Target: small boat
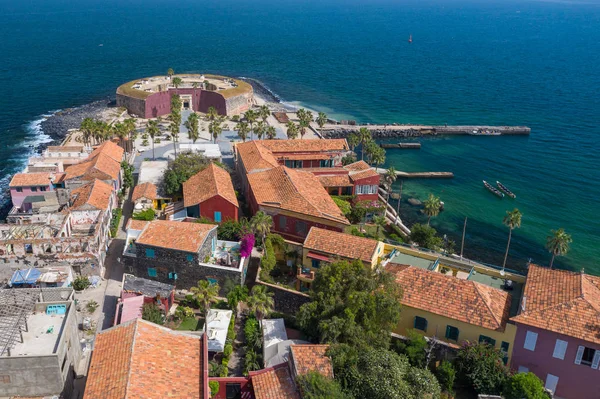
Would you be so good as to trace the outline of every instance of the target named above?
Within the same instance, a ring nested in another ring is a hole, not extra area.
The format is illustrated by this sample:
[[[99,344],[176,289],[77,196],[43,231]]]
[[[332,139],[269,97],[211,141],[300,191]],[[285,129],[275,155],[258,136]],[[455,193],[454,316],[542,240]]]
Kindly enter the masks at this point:
[[[410,34],[409,37],[408,42],[411,43],[412,43],[412,34]]]
[[[496,181],[496,183],[499,189],[507,195],[512,198],[516,198],[516,195],[505,186],[501,183],[498,181]]]
[[[495,195],[502,198],[504,197],[504,193],[503,193],[494,187],[484,180],[483,179],[483,183],[486,189],[487,189]]]

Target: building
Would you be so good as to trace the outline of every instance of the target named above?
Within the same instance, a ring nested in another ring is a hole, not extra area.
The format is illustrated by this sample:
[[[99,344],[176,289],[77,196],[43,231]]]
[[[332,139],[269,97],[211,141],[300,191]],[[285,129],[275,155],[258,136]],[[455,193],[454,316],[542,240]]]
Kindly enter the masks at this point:
[[[205,335],[196,335],[172,330],[138,318],[102,331],[97,335],[88,374],[84,399],[172,398],[177,399],[209,399],[208,374],[208,355]]]
[[[114,325],[120,324],[136,318],[142,317],[143,305],[149,303],[155,303],[166,315],[174,304],[175,286],[135,276],[126,273],[123,274],[121,295],[118,301],[115,314]]]
[[[231,177],[227,171],[211,162],[206,168],[188,179],[183,185],[184,207],[185,205],[188,217],[208,219],[213,222],[218,223],[229,220],[238,221],[239,205],[236,196]]]
[[[378,201],[378,189],[380,182],[380,176],[376,170],[363,161],[358,161],[351,164],[343,166],[342,168],[334,168],[330,170],[324,169],[312,171],[318,177],[321,183],[331,195],[351,195],[356,196],[356,201]]]
[[[263,211],[273,217],[273,225],[271,231],[279,234],[289,240],[302,243],[312,227],[316,227],[340,232],[350,224],[339,208],[312,173],[283,166],[279,166],[265,171],[252,173],[247,176],[249,184],[249,200],[252,213]]]
[[[134,203],[134,210],[148,209],[151,205],[155,210],[162,211],[173,199],[163,192],[163,177],[165,172],[168,167],[168,161],[142,161],[139,166],[139,171],[137,184],[132,195],[132,200]]]
[[[306,344],[296,344],[290,346],[290,368],[293,376],[303,375],[313,371],[331,379],[334,378],[333,366],[330,359],[326,353],[329,349],[329,345]]]
[[[24,212],[31,211],[31,201],[26,201],[29,196],[29,198],[41,195],[43,196],[45,192],[50,192],[54,190],[53,182],[55,181],[56,176],[51,172],[38,172],[36,173],[18,173],[14,175],[9,184],[10,193],[13,206]]]
[[[208,352],[223,352],[226,344],[228,330],[233,314],[232,310],[210,309],[209,310],[206,316],[206,322],[205,329],[207,337]]]
[[[288,364],[284,363],[275,366],[266,368],[258,371],[251,371],[249,373],[254,391],[254,395],[256,399],[302,399],[296,386],[290,370]]]
[[[210,107],[214,107],[219,114],[229,116],[242,113],[250,109],[254,101],[252,86],[244,81],[216,75],[184,74],[186,75],[158,76],[135,80],[124,84],[118,87],[116,93],[117,106],[127,108],[129,113],[146,119],[171,114],[171,98],[175,93],[181,97],[182,109],[206,113]],[[181,79],[181,84],[176,87],[171,83],[175,77]]]
[[[65,169],[65,175],[63,179],[65,188],[72,189],[97,179],[102,180],[113,187],[116,192],[121,188],[121,161],[123,160],[124,150],[116,144],[111,141],[105,141],[100,145],[83,161]]]
[[[76,376],[83,373],[78,369],[82,354],[78,333],[78,323],[76,319],[76,311],[73,301],[73,290],[69,288],[24,288],[20,289],[0,289],[0,364],[0,393],[4,396],[35,397],[58,395],[69,398],[73,390],[73,382]]]
[[[50,288],[54,287],[63,288],[68,288],[74,280],[72,268],[69,266],[51,266],[53,267],[33,268],[15,271],[9,282],[9,286],[17,288],[37,288],[35,287]]]
[[[395,332],[406,337],[408,330],[414,330],[428,337],[433,336],[456,347],[465,341],[476,342],[486,342],[506,353],[505,361],[509,362],[514,347],[516,326],[509,321],[512,296],[506,291],[477,282],[463,279],[418,267],[394,264],[388,264],[385,268],[395,276],[396,281],[403,290],[402,305],[402,318]]]
[[[63,172],[66,167],[80,162],[86,159],[91,151],[91,148],[80,145],[71,145],[67,146],[49,146],[39,154],[30,157],[28,161],[27,172]]]
[[[222,288],[225,279],[231,279],[242,284],[245,280],[248,264],[248,259],[240,256],[240,243],[217,240],[217,225],[192,222],[183,222],[159,220],[149,222],[130,220],[127,226],[127,235],[124,252],[125,257],[124,261],[134,275],[173,284],[176,282],[179,288],[187,289],[196,285],[199,280],[207,279],[212,282],[219,283]]]
[[[148,182],[136,185],[132,193],[131,201],[133,202],[135,210],[160,209],[158,202],[158,190],[155,184]]]
[[[587,398],[598,397],[600,390],[600,380],[596,379],[599,373],[600,355],[600,278],[579,272],[556,270],[530,264],[519,314],[511,319],[517,327],[513,356],[512,368],[517,371],[534,373],[545,383],[545,387],[553,392],[556,398]]]

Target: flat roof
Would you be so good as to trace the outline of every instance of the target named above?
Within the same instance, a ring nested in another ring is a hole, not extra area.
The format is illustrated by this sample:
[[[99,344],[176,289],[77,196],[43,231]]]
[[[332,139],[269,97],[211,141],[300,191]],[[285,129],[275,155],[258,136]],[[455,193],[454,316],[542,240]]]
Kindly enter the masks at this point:
[[[517,316],[524,287],[524,283],[522,283],[512,280],[512,290],[507,290],[505,284],[505,279],[504,279],[473,271],[467,280],[478,282],[495,288],[501,289],[511,294],[512,298],[511,306],[509,312],[510,317]]]
[[[63,331],[66,314],[60,315],[47,315],[45,311],[27,316],[27,331],[22,331],[23,342],[17,341],[10,352],[11,356],[27,356],[48,355],[52,354],[56,351],[58,342],[61,336]],[[0,325],[2,321],[0,318]]]
[[[263,344],[264,348],[267,348],[273,345],[288,339],[285,327],[284,319],[266,319],[262,320]]]
[[[228,328],[233,312],[229,310],[210,309],[207,315],[206,320],[207,320],[206,327],[207,340],[208,344],[208,351],[213,352],[223,352],[227,336]]]
[[[168,166],[168,161],[143,161],[140,165],[138,180],[137,184],[139,185],[143,183],[149,182],[154,184],[158,187],[161,183],[163,178],[164,172]]]
[[[393,263],[413,266],[418,268],[427,269],[434,263],[434,261],[419,257],[408,254],[398,251],[396,253],[389,263]]]
[[[150,297],[155,297],[158,293],[161,297],[165,298],[169,297],[175,286],[168,284],[135,276],[128,274],[124,274],[123,287],[122,286],[123,291],[127,291],[131,292],[140,293],[145,296]]]

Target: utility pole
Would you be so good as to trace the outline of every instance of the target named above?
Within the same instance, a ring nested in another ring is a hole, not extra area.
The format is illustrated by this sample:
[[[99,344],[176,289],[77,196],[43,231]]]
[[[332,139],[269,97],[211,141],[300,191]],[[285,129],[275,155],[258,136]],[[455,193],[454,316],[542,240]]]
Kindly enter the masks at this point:
[[[460,256],[462,261],[463,257],[463,253],[465,236],[467,221],[467,217],[465,217],[465,221],[464,222],[462,238]]]

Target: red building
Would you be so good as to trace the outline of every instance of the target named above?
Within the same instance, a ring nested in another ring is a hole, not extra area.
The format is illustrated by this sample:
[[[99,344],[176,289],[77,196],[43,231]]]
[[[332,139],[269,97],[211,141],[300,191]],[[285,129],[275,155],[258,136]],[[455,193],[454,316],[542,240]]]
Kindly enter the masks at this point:
[[[234,188],[229,173],[212,162],[208,167],[198,173],[183,183],[184,206],[187,208],[187,217],[201,218],[205,218],[217,223],[227,220],[238,220],[239,205],[236,196]]]
[[[341,232],[350,224],[327,192],[321,185],[318,178],[310,172],[280,166],[265,171],[250,173],[248,177],[250,206],[253,214],[261,210],[273,217],[272,231],[281,235],[287,239],[297,242],[303,242],[312,226]]]
[[[331,195],[352,195],[356,196],[356,201],[378,201],[378,187],[380,183],[380,177],[376,170],[363,161],[358,161],[340,168],[336,168],[317,170],[311,170],[312,173],[318,176],[321,183]]]
[[[156,303],[163,312],[167,314],[174,303],[174,292],[175,286],[148,279],[142,278],[129,274],[123,274],[122,289],[121,296],[118,301],[113,325],[121,324],[133,319],[142,317],[142,309],[144,304],[151,303]]]

